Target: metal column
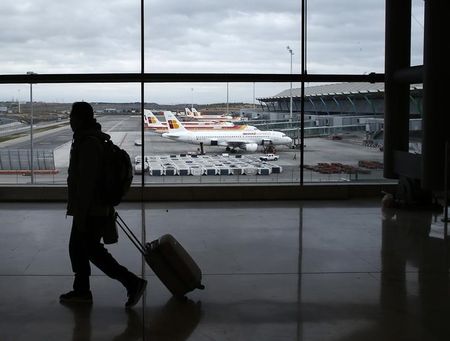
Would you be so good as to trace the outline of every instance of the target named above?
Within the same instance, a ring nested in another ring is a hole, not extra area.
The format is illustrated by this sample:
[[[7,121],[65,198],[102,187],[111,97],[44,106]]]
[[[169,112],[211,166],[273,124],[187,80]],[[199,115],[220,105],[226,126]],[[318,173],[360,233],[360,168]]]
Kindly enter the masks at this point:
[[[411,0],[386,0],[386,19],[385,42],[385,105],[384,128],[384,177],[394,179],[399,177],[395,169],[395,151],[408,151],[409,135],[409,84],[394,82],[394,76],[397,71],[403,69],[410,67],[411,35]]]
[[[423,121],[422,172],[423,178],[422,186],[427,189],[436,190],[440,190],[443,188],[444,176],[445,142],[449,140],[449,120],[447,100],[449,74],[448,63],[448,54],[444,53],[446,42],[449,33],[448,20],[448,14],[450,10],[450,2],[447,0],[425,1],[424,49],[424,70]]]

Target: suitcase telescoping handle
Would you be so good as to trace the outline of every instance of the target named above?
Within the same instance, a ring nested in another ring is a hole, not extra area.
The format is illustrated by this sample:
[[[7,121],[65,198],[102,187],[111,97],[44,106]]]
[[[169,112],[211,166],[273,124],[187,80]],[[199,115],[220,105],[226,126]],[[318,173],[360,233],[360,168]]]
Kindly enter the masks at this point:
[[[145,249],[143,245],[140,241],[128,226],[118,213],[116,211],[115,219],[117,223],[122,230],[139,251],[142,255],[145,255]]]

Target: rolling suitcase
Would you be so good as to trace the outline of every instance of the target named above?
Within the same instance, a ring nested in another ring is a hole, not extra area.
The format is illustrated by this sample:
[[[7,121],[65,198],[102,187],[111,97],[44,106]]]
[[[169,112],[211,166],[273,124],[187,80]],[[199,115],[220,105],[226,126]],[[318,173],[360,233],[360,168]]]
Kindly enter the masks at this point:
[[[146,262],[171,293],[178,298],[183,298],[185,294],[196,289],[205,289],[201,282],[202,278],[202,274],[200,269],[196,263],[188,253],[172,235],[166,234],[159,238],[149,243],[142,244],[120,216],[116,213],[116,221],[120,227],[144,257]]]

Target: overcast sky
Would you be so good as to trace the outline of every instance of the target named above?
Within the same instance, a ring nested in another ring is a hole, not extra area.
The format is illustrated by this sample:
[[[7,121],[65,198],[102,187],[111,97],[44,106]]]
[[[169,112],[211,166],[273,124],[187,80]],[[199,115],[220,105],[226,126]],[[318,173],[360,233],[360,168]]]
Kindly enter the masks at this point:
[[[290,46],[294,52],[293,71],[300,72],[300,0],[189,0],[147,0],[145,17],[145,72],[285,73],[290,73],[290,55],[285,46]],[[21,74],[30,71],[46,73],[140,72],[140,1],[120,0],[0,0],[0,74]],[[384,0],[308,0],[308,45],[307,68],[309,73],[353,73],[384,72]],[[83,99],[89,101],[139,101],[139,85],[35,85],[35,100],[50,101],[71,101]],[[147,86],[146,101],[171,104],[178,103],[206,103],[226,101],[226,84],[164,84]],[[412,64],[422,64],[423,0],[413,0],[412,41]],[[253,84],[229,84],[229,102],[253,102]],[[0,100],[27,99],[28,86],[0,85]],[[289,87],[289,84],[255,84],[256,97],[271,96]]]

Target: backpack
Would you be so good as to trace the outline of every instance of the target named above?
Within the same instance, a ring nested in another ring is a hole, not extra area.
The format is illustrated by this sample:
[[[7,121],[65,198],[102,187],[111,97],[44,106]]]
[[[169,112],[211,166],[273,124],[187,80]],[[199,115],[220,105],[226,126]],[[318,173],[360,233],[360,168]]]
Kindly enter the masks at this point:
[[[131,186],[133,175],[133,167],[129,156],[127,152],[116,145],[109,139],[103,141],[104,151],[104,168],[102,176],[102,184],[101,189],[104,202],[113,206],[118,205]]]

